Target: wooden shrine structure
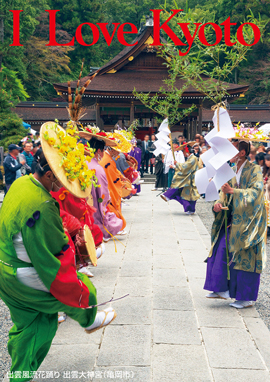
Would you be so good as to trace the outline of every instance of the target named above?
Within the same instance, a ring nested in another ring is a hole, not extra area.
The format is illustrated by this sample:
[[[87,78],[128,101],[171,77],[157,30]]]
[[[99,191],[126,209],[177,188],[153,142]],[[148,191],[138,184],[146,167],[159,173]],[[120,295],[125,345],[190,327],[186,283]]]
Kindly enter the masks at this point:
[[[149,134],[155,133],[159,124],[157,120],[159,116],[142,104],[133,94],[134,88],[138,92],[149,93],[153,95],[159,92],[160,87],[165,85],[163,81],[168,77],[168,71],[163,59],[157,55],[157,49],[151,45],[153,42],[153,27],[148,25],[141,30],[132,43],[138,42],[133,46],[127,47],[101,68],[97,75],[87,88],[84,94],[83,101],[84,106],[95,106],[95,121],[98,126],[106,131],[112,130],[117,123],[122,127],[128,127],[134,119],[139,119],[139,129],[136,134],[138,138],[142,138],[146,133]],[[192,103],[197,105],[197,109],[191,114],[179,123],[171,128],[173,132],[182,132],[189,139],[193,138],[196,133],[202,133],[202,118],[203,100],[204,96],[194,88],[188,88],[182,95],[183,100],[181,107],[185,108],[190,106]],[[228,84],[228,101],[233,100],[248,90],[248,85]],[[53,85],[58,94],[67,101],[67,83],[58,83]],[[181,79],[177,79],[176,86],[182,87],[183,83]],[[83,85],[92,73],[80,80]],[[76,80],[71,83],[72,92],[76,87]],[[165,39],[161,42],[166,43]]]

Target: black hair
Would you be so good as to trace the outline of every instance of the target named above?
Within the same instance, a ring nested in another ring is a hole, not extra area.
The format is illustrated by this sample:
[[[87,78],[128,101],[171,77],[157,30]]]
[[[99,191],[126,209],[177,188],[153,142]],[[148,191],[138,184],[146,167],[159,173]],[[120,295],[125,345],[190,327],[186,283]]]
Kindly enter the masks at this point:
[[[93,137],[88,141],[89,143],[91,148],[95,149],[97,151],[99,148],[102,151],[104,151],[105,146],[105,142],[102,140],[97,139]]]
[[[240,141],[238,145],[238,148],[239,152],[243,150],[244,150],[246,154],[246,158],[250,153],[250,142],[242,141]]]
[[[39,177],[40,177],[44,176],[47,171],[51,171],[51,169],[47,161],[43,152],[42,151],[39,157],[38,162],[36,166],[35,173],[37,173]]]
[[[267,153],[264,158],[265,160],[270,161],[270,154],[268,153]]]
[[[41,153],[42,153],[42,148],[39,148],[34,155],[34,159],[36,159],[37,163],[39,161]]]
[[[259,163],[259,161],[263,160],[264,162],[265,158],[265,154],[261,152],[257,154],[256,154],[255,158],[257,163]]]

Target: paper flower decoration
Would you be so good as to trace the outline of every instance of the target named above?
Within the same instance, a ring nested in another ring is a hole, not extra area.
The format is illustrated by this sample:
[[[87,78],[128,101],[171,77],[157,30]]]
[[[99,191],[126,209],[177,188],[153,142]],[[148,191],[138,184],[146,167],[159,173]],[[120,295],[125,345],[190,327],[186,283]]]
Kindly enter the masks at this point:
[[[243,139],[243,140],[256,141],[260,142],[269,140],[269,136],[262,131],[263,130],[259,130],[256,128],[245,128],[244,125],[239,123],[236,127],[234,126],[235,137]]]

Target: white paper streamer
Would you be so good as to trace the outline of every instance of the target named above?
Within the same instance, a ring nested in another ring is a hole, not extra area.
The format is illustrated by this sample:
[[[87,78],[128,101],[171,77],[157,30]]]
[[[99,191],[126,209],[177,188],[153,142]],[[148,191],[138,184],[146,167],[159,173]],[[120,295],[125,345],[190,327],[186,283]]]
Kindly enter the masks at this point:
[[[205,139],[212,148],[200,156],[205,166],[206,167],[198,171],[195,176],[195,184],[200,194],[205,194],[205,201],[213,201],[219,199],[219,191],[223,184],[227,182],[235,176],[234,172],[227,162],[235,156],[239,152],[229,140],[227,139],[235,135],[233,127],[227,110],[223,108],[215,109],[215,111],[213,119],[214,127],[205,137]],[[217,130],[217,113],[219,109],[219,125],[220,131]]]
[[[157,135],[156,133],[157,141],[155,141],[156,150],[152,153],[156,156],[158,156],[160,154],[166,155],[169,150],[170,150],[170,146],[168,144],[170,141],[170,136],[169,138],[170,131],[168,127],[168,118],[164,119],[160,126],[158,130],[159,132]]]

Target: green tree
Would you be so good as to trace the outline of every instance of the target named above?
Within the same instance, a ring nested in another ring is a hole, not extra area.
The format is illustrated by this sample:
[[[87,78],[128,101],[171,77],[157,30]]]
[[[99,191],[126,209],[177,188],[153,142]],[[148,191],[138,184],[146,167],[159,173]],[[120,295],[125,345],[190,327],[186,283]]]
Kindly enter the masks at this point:
[[[102,11],[102,7],[100,1],[96,0],[49,0],[50,6],[53,9],[59,9],[60,11],[56,13],[56,21],[61,29],[67,32],[71,38],[75,36],[75,33],[78,26],[83,23],[91,23],[95,24],[99,22],[104,22],[104,15]],[[75,40],[75,49],[69,52],[69,56],[71,60],[70,65],[71,70],[77,73],[77,71],[83,58],[87,64],[84,70],[84,75],[89,74],[89,66],[97,66],[102,60],[102,56],[107,55],[101,48],[100,43],[87,47],[79,44]],[[93,41],[93,35],[90,27],[85,24],[82,28],[82,36],[86,44],[91,44]]]
[[[16,104],[22,101],[25,101],[29,96],[24,88],[23,84],[22,84],[21,80],[18,79],[17,74],[15,71],[9,69],[4,66],[2,66],[3,84],[3,88],[9,95],[11,100],[13,100],[13,103]]]
[[[68,53],[74,48],[67,46],[58,46],[54,47],[46,46],[47,41],[39,37],[31,36],[25,45],[26,50],[23,58],[26,69],[29,74],[27,78],[23,81],[27,92],[31,94],[31,99],[48,101],[51,98],[56,96],[55,91],[53,87],[53,83],[60,82],[60,78],[64,78],[66,80],[71,71],[69,66],[70,64],[70,60]]]
[[[13,143],[18,144],[22,138],[26,135],[26,130],[23,126],[22,121],[15,112],[12,111],[12,107],[14,107],[14,104],[10,102],[10,94],[3,89],[0,89],[0,145],[7,149],[9,144]]]
[[[2,38],[0,48],[0,64],[3,63],[7,67],[18,72],[19,78],[24,79],[28,76],[26,68],[23,59],[25,51],[25,47],[10,46],[13,41],[13,14],[9,10],[23,10],[20,15],[20,43],[24,44],[34,32],[35,28],[38,23],[37,16],[48,7],[46,0],[30,0],[26,2],[25,0],[12,0],[8,1],[0,1],[0,35]]]

